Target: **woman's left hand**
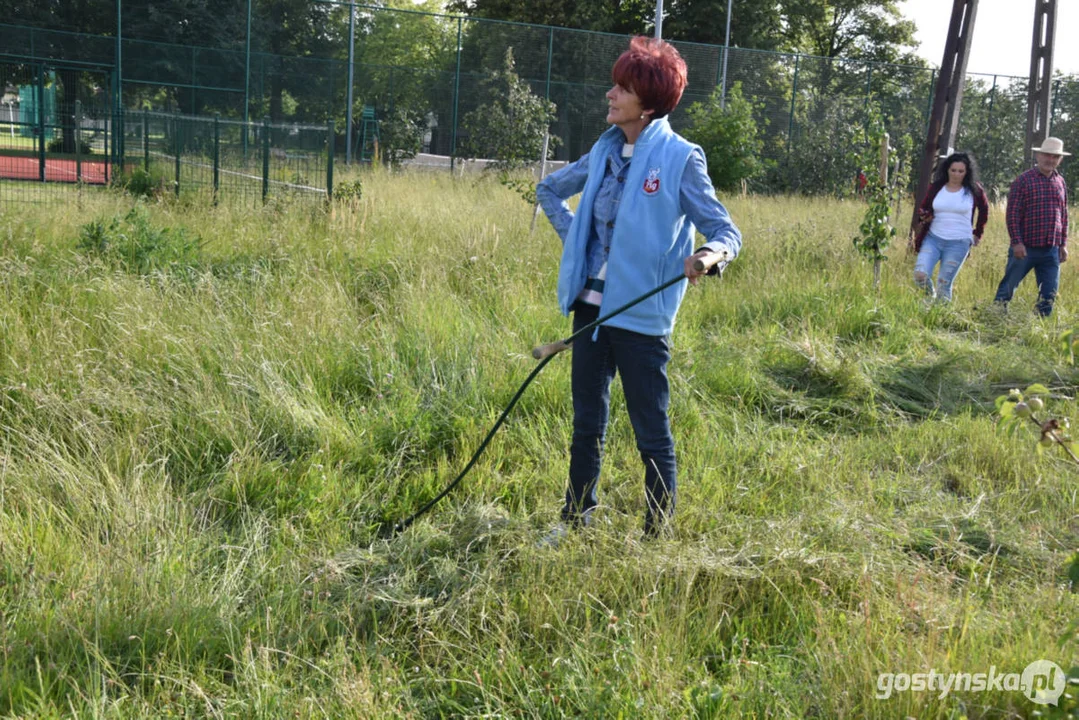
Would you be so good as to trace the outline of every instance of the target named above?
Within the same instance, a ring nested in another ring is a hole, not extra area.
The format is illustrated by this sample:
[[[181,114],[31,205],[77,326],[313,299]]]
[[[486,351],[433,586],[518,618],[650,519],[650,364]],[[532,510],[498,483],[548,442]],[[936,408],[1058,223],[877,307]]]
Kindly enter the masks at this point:
[[[694,267],[696,260],[712,254],[712,251],[704,249],[684,259],[684,268],[685,274],[691,284],[696,285],[701,277],[707,274],[708,271],[697,271]]]
[[[981,241],[981,236],[977,235],[973,235],[972,244],[972,246],[976,246],[975,247],[979,245]]]

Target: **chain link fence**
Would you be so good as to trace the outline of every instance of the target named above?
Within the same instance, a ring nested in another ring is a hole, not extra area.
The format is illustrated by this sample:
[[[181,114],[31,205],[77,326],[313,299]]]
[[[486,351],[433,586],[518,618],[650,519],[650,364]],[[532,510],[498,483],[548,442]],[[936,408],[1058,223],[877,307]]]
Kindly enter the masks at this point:
[[[58,108],[80,99],[93,135],[105,116],[126,112],[121,134],[107,140],[125,157],[138,132],[131,119],[142,110],[203,116],[217,114],[230,151],[246,142],[244,161],[235,172],[250,175],[251,140],[260,132],[256,121],[236,141],[234,124],[269,115],[276,126],[340,128],[334,147],[345,162],[369,160],[378,141],[383,152],[394,150],[395,143],[411,142],[419,152],[450,158],[450,167],[467,139],[461,120],[481,106],[481,83],[512,50],[517,74],[528,82],[533,92],[554,102],[558,112],[550,130],[558,139],[554,158],[569,161],[585,153],[603,129],[611,64],[627,46],[626,36],[331,2],[315,3],[321,25],[317,50],[303,56],[270,53],[273,38],[241,35],[220,48],[168,44],[124,30],[122,16],[110,36],[72,33],[54,29],[0,25],[0,80],[8,113],[22,114],[24,88],[37,82],[56,89]],[[871,103],[880,109],[891,137],[911,136],[913,149],[907,165],[914,167],[925,137],[937,72],[931,69],[672,41],[688,62],[689,86],[671,121],[675,129],[685,129],[689,105],[708,98],[718,85],[738,83],[755,108],[754,115],[764,141],[764,171],[750,182],[755,191],[846,194],[853,189]],[[999,196],[1025,164],[1026,78],[970,75],[967,80],[956,146],[975,153],[988,188]],[[1062,76],[1055,81],[1051,131],[1071,147],[1079,147],[1079,78]],[[192,126],[190,140],[203,158],[187,171],[193,185],[209,186],[206,149],[212,126],[204,121]],[[313,188],[314,169],[297,166],[274,177],[279,182]],[[1079,183],[1079,165],[1066,163],[1062,168],[1074,193]],[[5,118],[0,104],[0,129],[24,126]],[[149,131],[164,144],[168,128]],[[69,132],[60,149],[73,149]],[[34,79],[33,72],[46,72],[46,80]]]

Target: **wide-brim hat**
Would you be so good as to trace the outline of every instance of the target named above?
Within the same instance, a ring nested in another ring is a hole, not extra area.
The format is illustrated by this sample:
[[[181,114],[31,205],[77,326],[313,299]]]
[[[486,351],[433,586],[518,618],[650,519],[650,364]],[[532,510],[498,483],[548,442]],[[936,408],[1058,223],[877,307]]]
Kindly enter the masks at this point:
[[[1047,137],[1043,142],[1041,147],[1036,147],[1032,148],[1033,151],[1051,155],[1064,156],[1070,156],[1072,153],[1065,152],[1063,148],[1063,141],[1055,137]]]

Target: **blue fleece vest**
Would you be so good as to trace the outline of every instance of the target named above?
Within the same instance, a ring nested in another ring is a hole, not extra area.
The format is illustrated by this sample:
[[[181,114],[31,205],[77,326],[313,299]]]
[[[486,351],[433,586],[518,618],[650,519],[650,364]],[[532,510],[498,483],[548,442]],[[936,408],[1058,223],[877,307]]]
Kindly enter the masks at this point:
[[[695,146],[672,131],[666,117],[648,124],[636,141],[613,231],[600,313],[604,315],[684,272],[684,258],[693,253],[694,226],[683,214],[680,204],[680,187],[683,171]],[[590,151],[588,177],[564,245],[559,275],[558,296],[562,313],[567,314],[587,281],[586,249],[591,228],[593,204],[604,175],[606,159],[613,143],[623,144],[626,138],[619,128],[613,126],[602,134]],[[625,311],[603,324],[649,335],[667,335],[672,331],[679,306],[686,290],[686,283],[679,283]]]

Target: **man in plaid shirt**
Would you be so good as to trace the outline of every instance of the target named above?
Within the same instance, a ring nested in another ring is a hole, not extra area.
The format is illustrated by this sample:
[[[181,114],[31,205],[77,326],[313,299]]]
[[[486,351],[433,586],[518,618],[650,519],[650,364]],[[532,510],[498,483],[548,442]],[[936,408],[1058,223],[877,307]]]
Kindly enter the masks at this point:
[[[1067,191],[1065,180],[1057,169],[1063,157],[1071,154],[1063,151],[1063,143],[1059,138],[1047,137],[1040,148],[1034,148],[1036,166],[1022,174],[1012,183],[1007,202],[1006,222],[1011,242],[1006,268],[994,300],[1005,304],[1010,301],[1016,288],[1030,271],[1034,270],[1039,290],[1039,298],[1036,308],[1042,317],[1051,315],[1059,284],[1060,264],[1068,258],[1067,242],[1068,226]]]

